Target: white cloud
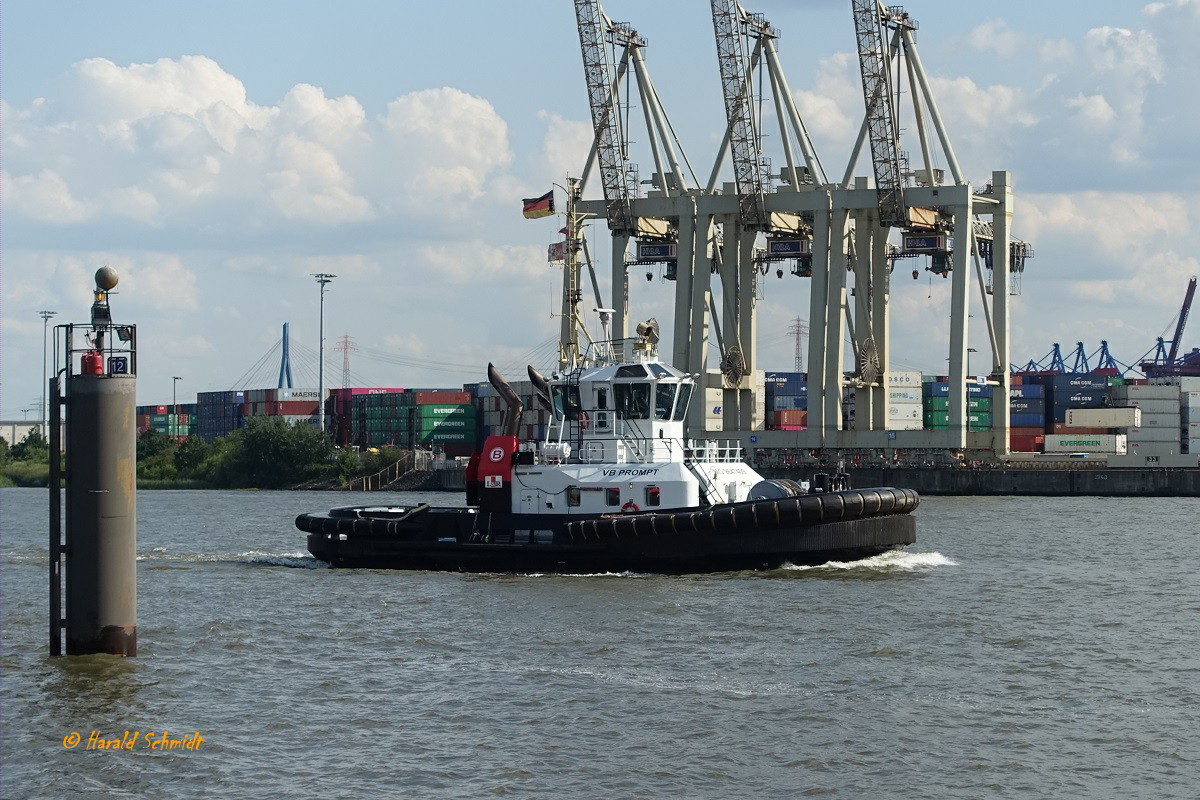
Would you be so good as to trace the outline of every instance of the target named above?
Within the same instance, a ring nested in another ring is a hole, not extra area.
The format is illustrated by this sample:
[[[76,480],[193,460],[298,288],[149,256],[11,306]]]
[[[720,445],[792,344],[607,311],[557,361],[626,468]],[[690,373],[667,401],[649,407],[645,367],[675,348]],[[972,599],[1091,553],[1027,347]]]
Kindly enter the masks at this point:
[[[64,179],[56,171],[44,169],[35,174],[11,176],[7,171],[3,173],[3,188],[6,210],[18,212],[38,221],[60,224],[79,222],[91,218],[92,212],[88,205],[76,198]]]
[[[1083,125],[1105,127],[1111,124],[1116,118],[1116,112],[1103,96],[1098,94],[1089,96],[1080,94],[1067,100],[1067,106],[1076,110],[1076,116]]]
[[[417,260],[424,270],[429,270],[436,281],[437,275],[454,284],[491,284],[509,281],[516,283],[555,272],[547,262],[545,248],[534,246],[496,245],[475,240],[446,244],[421,246],[417,251]]]
[[[993,19],[979,25],[972,29],[968,35],[968,42],[973,49],[981,51],[991,51],[1003,57],[1010,57],[1017,54],[1021,50],[1026,37],[1013,29],[1003,19]]]

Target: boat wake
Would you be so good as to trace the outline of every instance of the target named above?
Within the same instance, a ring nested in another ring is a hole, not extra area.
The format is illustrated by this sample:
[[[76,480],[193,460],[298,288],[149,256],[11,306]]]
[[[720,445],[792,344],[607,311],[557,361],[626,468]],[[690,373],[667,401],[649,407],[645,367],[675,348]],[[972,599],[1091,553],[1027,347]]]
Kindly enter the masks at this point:
[[[896,550],[856,561],[848,562],[833,561],[814,566],[785,565],[782,569],[787,571],[806,572],[821,572],[858,570],[880,573],[913,572],[924,571],[939,567],[950,566],[957,566],[957,562],[937,552],[928,553]]]
[[[254,550],[235,553],[172,553],[163,548],[154,548],[148,552],[137,555],[137,561],[169,568],[173,564],[223,563],[244,564],[255,566],[272,566],[307,569],[327,569],[329,565],[316,559],[307,553],[300,552],[274,553]]]

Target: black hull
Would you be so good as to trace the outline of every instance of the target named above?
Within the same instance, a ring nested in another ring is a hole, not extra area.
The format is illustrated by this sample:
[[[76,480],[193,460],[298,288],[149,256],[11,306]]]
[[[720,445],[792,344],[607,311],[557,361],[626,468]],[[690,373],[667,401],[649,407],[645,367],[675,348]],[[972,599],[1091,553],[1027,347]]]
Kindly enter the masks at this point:
[[[785,564],[807,565],[864,559],[915,542],[915,519],[911,514],[920,500],[912,490],[887,488],[839,492],[732,504],[709,510],[630,514],[581,519],[577,517],[478,513],[473,509],[420,507],[399,512],[367,507],[335,509],[325,514],[305,514],[297,518],[296,527],[308,533],[308,549],[316,558],[337,567],[531,573],[593,573],[616,572],[688,573],[777,568]]]

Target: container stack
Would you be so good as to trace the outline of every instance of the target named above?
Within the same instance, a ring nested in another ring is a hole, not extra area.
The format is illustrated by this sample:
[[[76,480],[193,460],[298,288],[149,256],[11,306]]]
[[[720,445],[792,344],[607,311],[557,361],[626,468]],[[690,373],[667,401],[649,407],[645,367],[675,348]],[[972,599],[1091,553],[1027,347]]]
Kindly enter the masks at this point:
[[[319,390],[315,388],[270,388],[243,391],[244,401],[242,412],[243,418],[263,417],[280,418],[290,425],[317,425],[319,421]]]
[[[1131,455],[1146,456],[1163,456],[1178,455],[1182,453],[1182,394],[1180,384],[1141,385],[1134,384],[1110,387],[1110,399],[1114,405],[1139,408],[1141,419],[1140,427],[1128,428],[1128,451]]]
[[[412,432],[414,445],[441,450],[451,456],[470,455],[475,449],[477,438],[477,422],[476,409],[468,392],[439,390],[413,392]]]
[[[243,407],[245,402],[244,393],[240,391],[198,392],[197,399],[194,432],[208,442],[244,427]]]
[[[936,380],[923,382],[922,396],[924,428],[930,430],[947,430],[949,426],[949,398],[950,384],[944,380]],[[967,427],[970,432],[985,432],[991,429],[991,387],[983,384],[972,383],[967,385]]]
[[[1039,452],[1043,449],[1046,422],[1045,387],[1042,383],[1029,382],[1021,376],[1010,376],[1009,422],[1010,430],[1009,450],[1016,452]]]
[[[895,371],[888,374],[888,430],[920,430],[923,426],[922,376],[920,371]]]
[[[177,439],[183,439],[192,434],[196,416],[196,404],[178,404],[174,406],[159,405],[138,406],[135,411],[138,436],[152,430],[162,435]]]
[[[1074,435],[1085,431],[1069,430],[1065,428],[1067,410],[1072,409],[1094,409],[1112,405],[1108,392],[1108,377],[1085,374],[1056,374],[1049,377],[1046,383],[1046,433]],[[1107,433],[1107,431],[1100,431],[1096,433]]]
[[[351,406],[349,442],[361,448],[370,448],[388,446],[411,450],[412,440],[412,408],[410,394],[400,389],[368,394],[352,395],[350,401]]]
[[[1187,384],[1182,388],[1186,389],[1181,392],[1181,444],[1182,452],[1189,454],[1195,454],[1200,453],[1200,378],[1185,378],[1184,381],[1195,381],[1196,390],[1187,390]]]
[[[768,429],[785,430],[804,430],[807,426],[808,392],[806,373],[794,372],[768,372],[764,374],[765,424]]]

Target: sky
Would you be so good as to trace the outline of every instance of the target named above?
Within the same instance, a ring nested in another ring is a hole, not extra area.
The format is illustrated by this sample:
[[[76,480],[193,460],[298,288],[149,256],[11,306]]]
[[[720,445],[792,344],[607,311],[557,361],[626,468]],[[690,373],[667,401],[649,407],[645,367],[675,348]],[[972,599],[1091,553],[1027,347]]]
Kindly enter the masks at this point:
[[[320,294],[312,273],[336,274],[325,295],[326,386],[341,385],[347,342],[351,386],[439,387],[483,380],[490,360],[518,379],[525,363],[551,367],[561,271],[545,259],[563,219],[524,220],[520,204],[581,173],[592,135],[573,7],[567,0],[403,2],[176,3],[19,0],[2,6],[2,304],[0,314],[1,417],[37,419],[42,389],[43,308],[59,312],[52,322],[87,322],[94,270],[108,264],[122,277],[111,299],[114,320],[138,325],[138,403],[186,402],[197,392],[275,386],[282,324],[289,322],[294,386],[316,386]],[[917,44],[960,164],[978,188],[999,168],[1013,173],[1016,234],[1036,248],[1012,307],[1013,363],[1043,358],[1055,342],[1093,354],[1105,339],[1119,360],[1133,362],[1171,334],[1189,276],[1200,273],[1200,159],[1197,155],[1200,0],[966,3],[955,0],[912,0]],[[798,106],[829,175],[842,175],[864,112],[849,0],[747,1],[781,31],[776,47]],[[685,155],[703,182],[711,170],[725,125],[709,5],[701,0],[610,0],[603,9],[645,36],[648,69]],[[950,283],[925,272],[914,282],[904,262],[892,281],[893,368],[945,371]],[[760,368],[794,368],[793,319],[808,317],[807,280],[768,275],[759,302]],[[631,275],[631,319],[656,317],[669,332],[675,284],[637,269]],[[606,295],[609,249],[603,224],[588,230]],[[972,347],[985,351],[978,297],[973,291]],[[634,140],[630,155],[646,175],[652,170],[648,144]],[[1200,321],[1193,320],[1182,349],[1200,346]],[[902,147],[918,151],[909,130]],[[601,196],[595,180],[584,196]]]

